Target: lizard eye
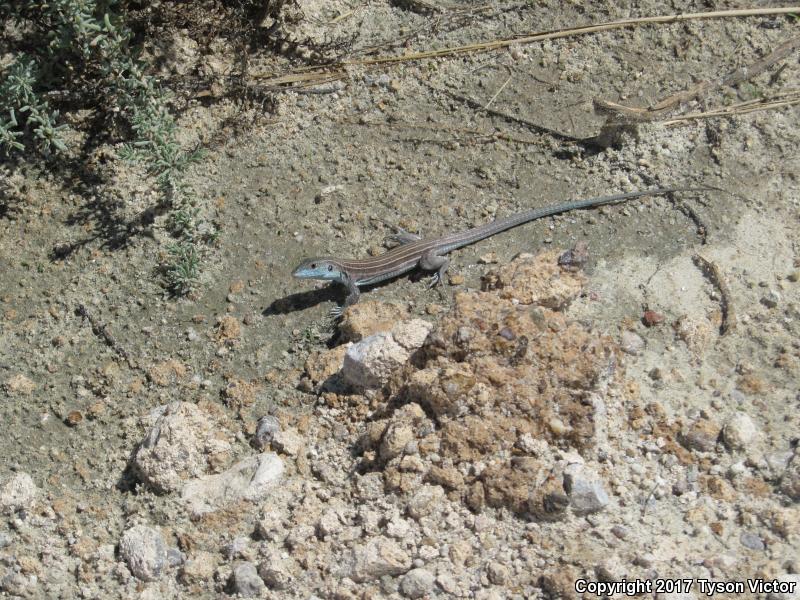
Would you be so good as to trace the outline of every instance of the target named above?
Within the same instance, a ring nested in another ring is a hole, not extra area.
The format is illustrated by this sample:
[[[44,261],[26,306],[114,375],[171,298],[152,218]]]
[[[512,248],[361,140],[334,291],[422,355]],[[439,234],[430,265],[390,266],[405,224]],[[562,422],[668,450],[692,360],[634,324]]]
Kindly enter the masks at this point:
[[[327,269],[329,270],[327,271],[331,271],[333,270],[333,266],[332,265],[328,265]]]
[[[312,269],[315,269],[317,265],[315,264],[317,263],[311,263],[311,265],[310,265]]]

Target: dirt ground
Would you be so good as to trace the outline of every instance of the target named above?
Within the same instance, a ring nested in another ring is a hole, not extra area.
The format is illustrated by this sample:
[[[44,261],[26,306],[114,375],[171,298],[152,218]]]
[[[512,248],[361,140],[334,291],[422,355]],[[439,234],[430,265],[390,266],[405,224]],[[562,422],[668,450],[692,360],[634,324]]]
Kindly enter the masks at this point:
[[[596,98],[644,108],[701,80],[711,80],[757,60],[797,33],[793,18],[768,16],[701,20],[637,27],[428,59],[347,68],[343,79],[275,94],[272,110],[198,96],[178,120],[187,146],[200,140],[210,151],[190,176],[206,215],[221,224],[219,244],[209,253],[197,292],[181,301],[167,297],[153,268],[167,241],[162,223],[122,241],[112,223],[143,211],[152,198],[151,185],[139,170],[112,158],[117,148],[107,145],[95,153],[104,180],[93,193],[56,173],[30,167],[3,173],[9,209],[0,216],[0,505],[0,597],[216,597],[234,593],[269,598],[451,597],[500,598],[576,597],[558,573],[594,581],[653,576],[742,582],[751,577],[800,579],[800,324],[798,106],[731,116],[642,124],[609,148],[576,142],[599,134],[606,118],[592,109]],[[631,420],[583,460],[602,468],[610,503],[598,512],[549,523],[497,506],[474,512],[453,494],[441,497],[441,517],[409,518],[403,491],[360,492],[359,443],[381,396],[357,395],[335,405],[306,382],[306,360],[336,342],[326,314],[345,293],[291,278],[291,268],[308,255],[359,257],[377,252],[394,225],[430,236],[460,230],[528,208],[592,196],[672,184],[710,187],[532,222],[452,254],[449,282],[437,290],[406,276],[367,291],[362,298],[397,304],[436,326],[458,291],[480,288],[481,275],[518,255],[588,244],[587,284],[564,314],[621,344],[627,389],[636,391],[626,410],[641,412],[657,403],[681,430],[682,450],[703,458],[689,465],[664,459],[670,452],[646,447]],[[298,41],[350,39],[357,49],[418,33],[405,45],[384,48],[381,55],[449,47],[622,18],[738,7],[730,2],[615,3],[529,2],[462,12],[467,3],[377,2],[360,3],[304,3],[302,19],[287,26]],[[195,403],[224,421],[230,461],[254,454],[251,441],[260,417],[272,414],[301,440],[273,445],[287,465],[281,484],[263,498],[199,519],[177,493],[148,488],[132,466],[132,458],[165,403]],[[683,104],[673,115],[697,113],[800,88],[797,52],[777,66],[743,84]],[[166,36],[163,69],[225,74],[234,59],[223,43],[211,55],[198,52],[187,31]],[[151,578],[140,575],[120,546],[124,534],[140,524],[160,531],[168,562]],[[408,558],[406,568],[339,571],[378,535],[393,542]],[[289,51],[254,50],[251,72],[258,82],[304,64]],[[244,563],[258,565],[260,582],[248,580]],[[335,507],[335,528],[319,520]],[[768,597],[751,591],[717,597]]]

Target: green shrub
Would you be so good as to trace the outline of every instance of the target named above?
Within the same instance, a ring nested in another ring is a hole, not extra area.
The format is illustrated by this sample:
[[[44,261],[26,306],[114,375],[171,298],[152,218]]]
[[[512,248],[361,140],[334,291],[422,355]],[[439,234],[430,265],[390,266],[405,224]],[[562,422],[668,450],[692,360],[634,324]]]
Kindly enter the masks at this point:
[[[121,152],[122,158],[142,164],[154,178],[159,191],[158,206],[170,212],[169,228],[180,251],[170,250],[171,262],[162,265],[168,287],[175,293],[186,294],[197,280],[202,243],[212,242],[216,234],[211,227],[197,218],[196,200],[184,180],[186,169],[203,155],[198,149],[185,151],[177,141],[175,123],[169,109],[169,96],[136,58],[130,43],[131,35],[119,18],[110,14],[111,1],[79,0],[14,0],[0,5],[0,25],[12,23],[17,31],[25,33],[15,42],[8,42],[13,61],[0,74],[0,153],[19,154],[29,161],[40,155],[48,157],[69,151],[63,136],[66,126],[59,123],[59,113],[46,98],[52,93],[68,97],[70,107],[82,107],[104,112],[108,122],[127,127],[130,141]],[[175,273],[179,274],[180,285],[175,285]],[[194,217],[187,220],[183,217],[190,212]]]

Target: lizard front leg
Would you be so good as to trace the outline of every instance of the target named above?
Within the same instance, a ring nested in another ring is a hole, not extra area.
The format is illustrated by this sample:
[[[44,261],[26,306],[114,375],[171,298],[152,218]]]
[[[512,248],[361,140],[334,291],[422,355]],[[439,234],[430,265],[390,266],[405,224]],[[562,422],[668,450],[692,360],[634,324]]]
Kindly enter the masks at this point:
[[[357,285],[355,283],[349,276],[342,278],[341,283],[348,289],[348,294],[342,306],[336,306],[331,309],[330,313],[332,318],[338,318],[342,316],[342,314],[346,308],[358,302],[360,297],[360,292]]]

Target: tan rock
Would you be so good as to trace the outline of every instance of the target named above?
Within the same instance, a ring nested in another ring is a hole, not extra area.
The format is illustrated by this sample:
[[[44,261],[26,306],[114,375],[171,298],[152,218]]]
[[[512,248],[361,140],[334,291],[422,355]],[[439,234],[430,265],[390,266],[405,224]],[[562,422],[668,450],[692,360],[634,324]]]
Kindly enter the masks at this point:
[[[390,331],[398,322],[407,320],[410,315],[408,310],[398,305],[378,302],[373,300],[364,300],[348,308],[344,313],[341,325],[339,330],[343,340],[357,342],[380,331]]]
[[[514,298],[527,305],[534,304],[556,310],[563,310],[580,292],[587,280],[583,272],[565,269],[558,265],[559,252],[554,250],[537,255],[523,254],[511,262],[487,273],[483,279],[483,291],[498,290],[500,297],[507,299]]]

